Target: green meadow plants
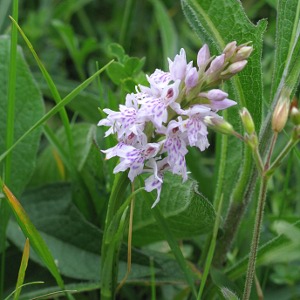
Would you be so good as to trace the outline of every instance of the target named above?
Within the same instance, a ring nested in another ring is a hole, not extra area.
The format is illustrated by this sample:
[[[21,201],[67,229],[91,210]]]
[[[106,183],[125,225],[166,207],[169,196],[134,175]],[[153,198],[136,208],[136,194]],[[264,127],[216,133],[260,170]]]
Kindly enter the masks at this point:
[[[298,145],[300,138],[300,113],[298,108],[300,69],[300,2],[295,0],[261,1],[214,0],[86,1],[48,1],[24,2],[3,0],[0,4],[0,228],[0,299],[187,299],[244,299],[298,299],[300,295],[300,184],[300,151]]]

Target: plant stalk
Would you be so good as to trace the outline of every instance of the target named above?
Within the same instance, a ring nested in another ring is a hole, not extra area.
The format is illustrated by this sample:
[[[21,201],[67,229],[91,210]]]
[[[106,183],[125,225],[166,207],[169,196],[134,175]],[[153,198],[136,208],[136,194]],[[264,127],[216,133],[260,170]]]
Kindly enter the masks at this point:
[[[255,274],[255,269],[257,253],[260,236],[262,222],[263,218],[265,202],[267,190],[267,186],[269,177],[264,175],[263,175],[260,189],[258,203],[257,207],[256,214],[254,229],[251,246],[248,265],[245,286],[242,300],[249,300],[254,276]]]

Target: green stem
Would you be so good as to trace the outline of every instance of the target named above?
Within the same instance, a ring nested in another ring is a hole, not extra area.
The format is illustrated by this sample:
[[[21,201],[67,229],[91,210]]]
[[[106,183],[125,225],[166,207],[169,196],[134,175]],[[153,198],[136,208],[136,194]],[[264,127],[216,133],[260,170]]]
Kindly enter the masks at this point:
[[[9,76],[8,97],[7,117],[6,142],[6,149],[8,149],[12,146],[14,139],[14,130],[15,108],[15,98],[16,80],[17,58],[17,29],[15,25],[12,25],[11,37],[10,52]],[[5,164],[5,182],[10,185],[11,166],[11,162],[12,156],[11,154],[6,157]],[[13,15],[16,20],[18,19],[18,0],[14,0],[13,3]]]
[[[120,228],[114,228],[111,224],[115,215],[118,211],[121,205],[126,194],[125,191],[129,183],[127,172],[123,172],[116,175],[113,186],[110,198],[109,199],[105,223],[101,252],[101,300],[108,300],[115,299],[115,294],[117,285],[118,263],[118,258],[120,243],[122,241],[112,241],[111,238],[116,232]],[[113,228],[115,232],[112,232]]]
[[[13,145],[14,139],[14,130],[15,108],[15,99],[16,81],[17,59],[17,30],[16,26],[12,25],[11,34],[10,52],[8,93],[6,135],[6,149],[8,149]],[[0,299],[3,299],[4,284],[5,262],[5,252],[6,234],[6,230],[10,215],[10,210],[8,205],[6,201],[1,201],[0,210],[1,224],[0,249],[0,254],[2,250],[0,261],[1,261],[0,278]],[[7,183],[10,184],[11,174],[11,169],[12,155],[11,153],[5,158],[4,173],[4,178]],[[13,3],[12,14],[15,19],[18,20],[18,0],[14,0]]]
[[[254,160],[256,164],[256,166],[260,174],[261,176],[264,170],[264,167],[259,151],[258,147],[257,147],[253,150],[253,154]]]
[[[201,279],[201,283],[197,298],[197,300],[201,300],[202,295],[206,282],[209,272],[214,253],[216,244],[217,236],[221,218],[221,214],[223,199],[223,195],[222,195],[219,201],[217,214],[215,222],[212,236],[208,253],[205,264],[203,275]]]
[[[261,228],[263,217],[265,202],[267,190],[267,185],[269,177],[267,176],[263,176],[262,179],[259,196],[257,208],[256,212],[255,225],[252,240],[251,246],[248,266],[245,285],[243,297],[242,299],[244,300],[248,300],[250,297],[251,289],[255,273],[255,269],[257,253],[260,236]]]
[[[151,209],[151,211],[158,225],[162,231],[165,235],[167,241],[180,267],[186,278],[188,284],[189,284],[192,294],[193,297],[196,298],[197,294],[195,287],[194,281],[194,277],[192,272],[178,245],[172,231],[170,229],[158,205]],[[145,197],[146,197],[149,203],[153,204],[153,199],[150,194],[147,193]]]
[[[291,139],[286,146],[279,155],[276,159],[272,164],[268,170],[267,174],[269,175],[273,173],[277,167],[281,164],[282,160],[288,155],[290,151],[299,141],[300,140],[293,140]]]
[[[214,259],[214,266],[220,266],[225,262],[226,254],[230,248],[234,238],[243,214],[246,208],[247,204],[244,200],[246,198],[246,194],[249,192],[247,188],[249,183],[249,176],[252,172],[253,166],[252,151],[250,147],[245,147],[244,154],[242,171],[231,197],[230,205],[224,224],[223,231],[224,229],[224,234],[218,242]]]

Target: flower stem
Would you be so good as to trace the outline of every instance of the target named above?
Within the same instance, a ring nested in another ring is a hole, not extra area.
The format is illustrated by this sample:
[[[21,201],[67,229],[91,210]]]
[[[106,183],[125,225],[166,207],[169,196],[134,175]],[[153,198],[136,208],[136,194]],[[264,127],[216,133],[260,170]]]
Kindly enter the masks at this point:
[[[287,155],[293,147],[297,144],[299,140],[294,141],[294,140],[291,139],[286,146],[279,155],[274,162],[273,162],[268,171],[268,174],[272,174],[276,168],[280,165],[282,161]]]
[[[255,273],[256,258],[260,236],[261,227],[263,218],[264,209],[267,190],[267,185],[269,177],[267,176],[263,176],[262,179],[259,196],[257,208],[256,213],[255,223],[251,246],[248,266],[245,285],[243,297],[242,299],[244,300],[248,300],[250,296],[253,280]]]
[[[109,300],[115,299],[115,295],[117,283],[118,265],[119,247],[120,249],[122,235],[118,232],[122,226],[120,219],[118,226],[113,227],[114,232],[111,231],[112,226],[110,226],[113,220],[115,215],[122,204],[126,194],[125,191],[129,182],[126,171],[122,173],[116,175],[113,187],[109,201],[107,211],[105,223],[105,227],[103,236],[101,252],[101,299],[104,300],[106,299]],[[114,238],[112,241],[112,237]]]

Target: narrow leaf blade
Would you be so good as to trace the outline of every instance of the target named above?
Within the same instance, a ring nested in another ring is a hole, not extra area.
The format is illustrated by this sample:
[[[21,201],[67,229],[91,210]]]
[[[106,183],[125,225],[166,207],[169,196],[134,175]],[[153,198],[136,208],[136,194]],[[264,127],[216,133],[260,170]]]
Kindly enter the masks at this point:
[[[6,185],[3,185],[3,191],[6,196],[10,206],[25,236],[28,237],[31,242],[33,248],[39,256],[56,280],[57,284],[63,289],[64,288],[64,284],[56,265],[52,256],[47,246],[37,230],[27,215],[20,203]]]

